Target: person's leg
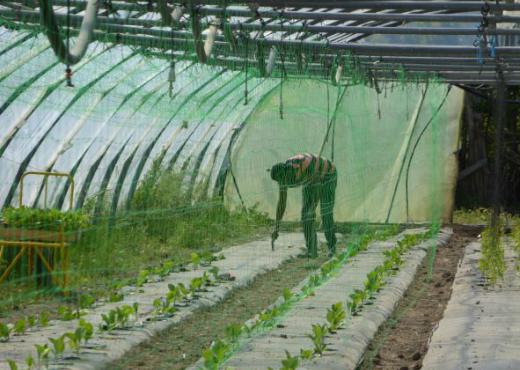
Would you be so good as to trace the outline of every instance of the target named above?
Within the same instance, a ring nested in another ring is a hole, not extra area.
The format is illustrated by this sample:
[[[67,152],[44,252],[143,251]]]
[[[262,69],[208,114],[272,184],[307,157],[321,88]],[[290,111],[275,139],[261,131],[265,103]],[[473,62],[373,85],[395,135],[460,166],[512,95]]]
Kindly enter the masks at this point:
[[[315,211],[317,204],[317,191],[315,185],[305,185],[302,192],[303,196],[302,219],[302,223],[307,249],[308,256],[312,258],[317,258],[317,238],[315,226]]]
[[[322,188],[320,203],[321,207],[321,211],[323,227],[327,242],[329,250],[329,255],[335,254],[336,250],[336,243],[337,241],[335,233],[335,227],[334,223],[333,214],[335,199],[335,193],[337,182],[337,176],[335,175],[333,176],[327,176],[324,180]]]

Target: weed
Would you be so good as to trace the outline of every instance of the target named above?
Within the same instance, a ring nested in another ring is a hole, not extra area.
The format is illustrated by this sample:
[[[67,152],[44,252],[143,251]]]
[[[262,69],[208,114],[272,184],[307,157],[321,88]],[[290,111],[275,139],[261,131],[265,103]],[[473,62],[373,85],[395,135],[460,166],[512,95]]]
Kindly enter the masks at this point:
[[[226,337],[228,338],[231,343],[233,343],[237,341],[242,332],[242,329],[240,325],[236,324],[231,324],[225,328]]]
[[[504,249],[501,243],[501,233],[500,226],[497,226],[493,229],[488,227],[482,234],[482,255],[479,264],[479,268],[491,284],[495,284],[498,279],[502,279],[505,270]]]

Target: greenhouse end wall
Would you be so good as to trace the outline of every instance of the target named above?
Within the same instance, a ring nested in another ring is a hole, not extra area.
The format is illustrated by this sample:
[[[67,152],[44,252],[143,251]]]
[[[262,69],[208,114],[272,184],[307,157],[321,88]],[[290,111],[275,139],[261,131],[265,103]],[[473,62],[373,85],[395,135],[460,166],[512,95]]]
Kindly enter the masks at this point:
[[[228,176],[225,192],[227,204],[231,207],[242,207],[237,188],[246,207],[253,207],[274,217],[279,188],[270,178],[268,170],[271,166],[301,152],[318,153],[325,140],[328,124],[335,120],[323,149],[323,156],[333,158],[338,170],[338,185],[336,193],[335,218],[341,222],[427,222],[441,218],[448,222],[451,216],[457,175],[457,149],[463,94],[462,90],[440,83],[418,84],[403,84],[385,87],[379,94],[376,89],[363,86],[350,86],[341,98],[342,89],[317,81],[285,81],[281,95],[278,87],[263,100],[247,120],[232,153],[232,168],[236,183]],[[299,221],[301,210],[301,189],[290,189],[285,220]]]

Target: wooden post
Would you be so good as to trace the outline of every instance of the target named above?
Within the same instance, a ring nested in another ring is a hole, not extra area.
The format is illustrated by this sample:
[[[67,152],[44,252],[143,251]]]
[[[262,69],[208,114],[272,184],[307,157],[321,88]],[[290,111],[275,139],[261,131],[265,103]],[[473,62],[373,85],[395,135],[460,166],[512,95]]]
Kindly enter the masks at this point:
[[[492,207],[491,228],[493,229],[497,227],[499,223],[500,210],[502,197],[501,194],[502,187],[501,186],[502,176],[501,165],[502,167],[503,135],[504,123],[506,115],[507,104],[506,99],[506,94],[507,88],[504,79],[503,73],[500,67],[497,70],[496,90],[495,111],[495,150],[494,171],[492,197]]]

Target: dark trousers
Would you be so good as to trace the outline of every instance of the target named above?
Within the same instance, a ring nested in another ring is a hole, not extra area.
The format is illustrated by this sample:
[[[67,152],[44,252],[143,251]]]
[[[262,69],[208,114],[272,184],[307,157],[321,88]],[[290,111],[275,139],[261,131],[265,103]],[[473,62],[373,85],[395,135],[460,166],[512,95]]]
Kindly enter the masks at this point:
[[[302,222],[308,255],[313,258],[317,258],[317,238],[315,222],[317,204],[320,203],[323,226],[324,231],[328,245],[329,253],[335,253],[336,240],[333,213],[335,198],[335,192],[337,184],[337,175],[336,173],[326,176],[321,182],[305,185],[303,187],[303,195]]]

